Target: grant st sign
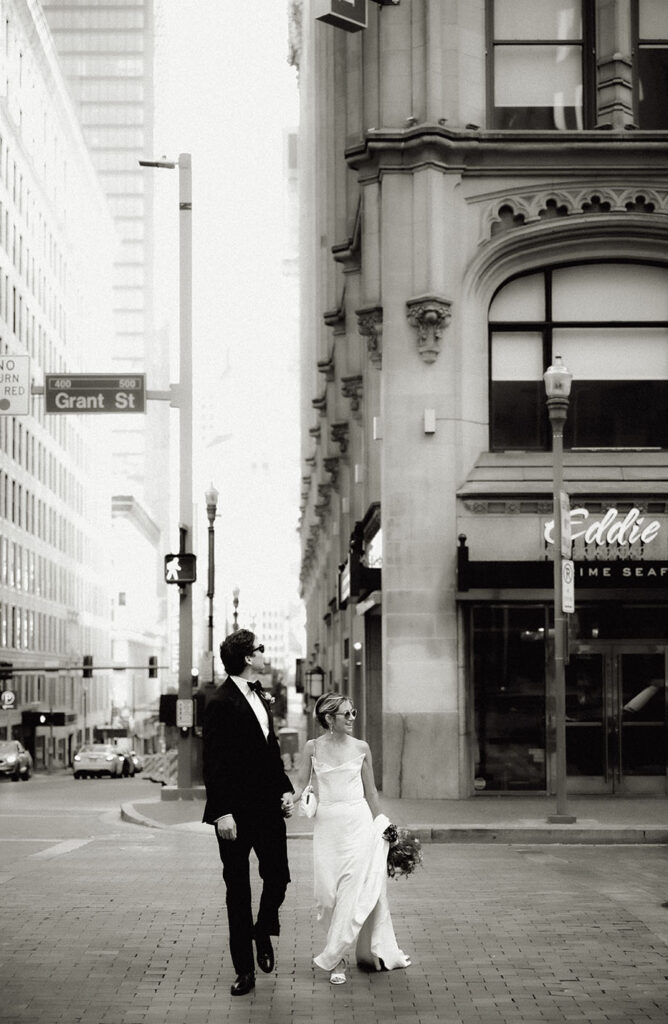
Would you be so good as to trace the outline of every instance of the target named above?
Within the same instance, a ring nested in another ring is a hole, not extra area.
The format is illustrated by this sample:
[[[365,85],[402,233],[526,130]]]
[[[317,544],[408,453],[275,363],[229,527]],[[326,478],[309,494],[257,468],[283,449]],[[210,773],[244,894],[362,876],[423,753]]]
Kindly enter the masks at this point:
[[[145,374],[118,374],[45,374],[45,413],[128,413],[145,412]]]

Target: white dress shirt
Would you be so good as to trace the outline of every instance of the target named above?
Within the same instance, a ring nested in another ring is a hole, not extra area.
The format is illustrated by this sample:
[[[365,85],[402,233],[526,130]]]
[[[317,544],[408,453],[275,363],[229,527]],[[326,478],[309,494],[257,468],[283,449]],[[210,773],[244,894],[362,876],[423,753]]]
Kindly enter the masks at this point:
[[[263,731],[266,740],[268,739],[269,731],[269,722],[267,709],[262,700],[256,692],[250,688],[248,679],[242,677],[230,676],[250,705]]]

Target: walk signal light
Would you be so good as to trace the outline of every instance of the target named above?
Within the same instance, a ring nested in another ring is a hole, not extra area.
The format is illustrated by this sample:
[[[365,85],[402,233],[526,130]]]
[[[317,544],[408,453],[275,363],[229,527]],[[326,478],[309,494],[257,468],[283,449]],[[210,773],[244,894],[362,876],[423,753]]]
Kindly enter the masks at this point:
[[[0,661],[0,681],[7,681],[12,679],[13,675],[13,664],[9,662],[5,661]]]
[[[165,554],[164,565],[164,574],[165,582],[173,584],[189,584],[196,581],[196,556],[190,553]]]
[[[156,656],[149,656],[148,663],[148,672],[149,678],[158,678],[158,660]]]
[[[93,678],[93,659],[92,655],[83,655],[83,678]]]

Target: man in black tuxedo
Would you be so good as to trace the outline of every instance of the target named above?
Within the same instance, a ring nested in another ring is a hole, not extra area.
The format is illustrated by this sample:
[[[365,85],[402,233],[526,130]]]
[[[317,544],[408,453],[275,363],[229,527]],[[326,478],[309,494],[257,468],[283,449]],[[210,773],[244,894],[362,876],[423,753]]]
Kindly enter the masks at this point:
[[[231,989],[232,995],[246,995],[255,985],[253,939],[256,945],[258,966],[267,974],[274,968],[274,953],[270,937],[279,935],[279,908],[283,902],[290,877],[288,865],[285,818],[292,814],[294,789],[284,769],[272,721],[269,698],[256,680],[264,665],[264,646],[256,643],[254,632],[241,629],[227,636],[220,646],[221,658],[228,676],[206,706],[203,725],[203,769],[206,797],[203,821],[215,826],[225,883],[232,960],[237,976]],[[253,925],[249,863],[250,849],[256,852],[263,885],[257,918]]]

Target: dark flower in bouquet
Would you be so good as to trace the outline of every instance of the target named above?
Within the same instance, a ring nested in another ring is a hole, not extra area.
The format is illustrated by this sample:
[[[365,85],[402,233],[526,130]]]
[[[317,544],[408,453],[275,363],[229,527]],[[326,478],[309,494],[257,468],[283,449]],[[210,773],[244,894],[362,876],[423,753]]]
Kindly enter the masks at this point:
[[[383,835],[390,843],[387,861],[387,872],[389,877],[407,876],[413,873],[418,865],[422,863],[422,852],[420,839],[404,828],[400,828],[392,824],[385,831]]]

